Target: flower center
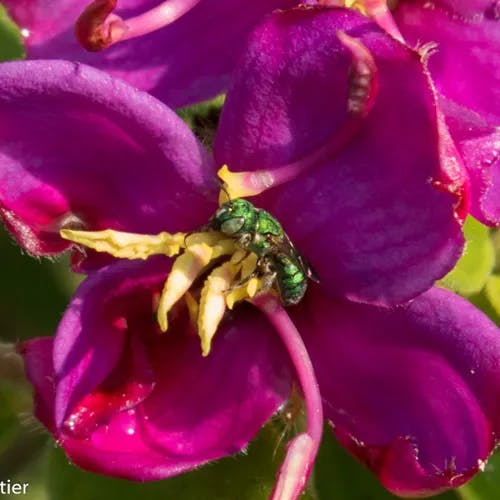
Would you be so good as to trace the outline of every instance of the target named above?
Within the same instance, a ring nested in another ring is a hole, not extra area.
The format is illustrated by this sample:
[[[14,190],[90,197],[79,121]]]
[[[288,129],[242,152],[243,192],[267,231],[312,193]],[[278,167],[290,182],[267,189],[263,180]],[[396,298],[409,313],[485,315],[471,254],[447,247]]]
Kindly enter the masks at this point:
[[[316,279],[309,265],[296,249],[278,221],[265,210],[259,209],[246,199],[238,198],[222,202],[220,207],[204,226],[195,232],[170,234],[165,232],[154,235],[144,235],[117,231],[109,229],[101,231],[85,231],[66,229],[60,231],[61,237],[101,252],[106,252],[118,258],[145,259],[153,255],[161,254],[171,257],[177,256],[166,281],[158,303],[157,322],[164,333],[168,328],[168,314],[176,303],[184,297],[192,320],[196,325],[201,341],[203,356],[209,355],[212,340],[227,309],[232,309],[237,302],[255,297],[257,293],[271,291],[279,297],[283,305],[297,304],[304,296],[309,278]],[[194,298],[199,294],[192,293],[195,282],[201,277],[205,278],[198,301]]]
[[[113,13],[117,5],[118,0],[95,0],[86,7],[75,24],[75,33],[78,40],[83,47],[90,51],[98,51],[108,47],[118,42],[148,34],[172,23],[180,18],[198,4],[200,0],[166,0],[154,8],[140,15],[125,20]]]

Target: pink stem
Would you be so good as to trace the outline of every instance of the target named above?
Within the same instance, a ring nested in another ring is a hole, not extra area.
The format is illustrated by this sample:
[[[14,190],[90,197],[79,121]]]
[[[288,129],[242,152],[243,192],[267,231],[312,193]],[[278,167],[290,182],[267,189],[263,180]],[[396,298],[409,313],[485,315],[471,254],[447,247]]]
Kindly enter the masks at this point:
[[[170,24],[178,19],[188,12],[200,2],[200,0],[166,0],[161,4],[145,13],[124,21],[128,25],[128,30],[121,40],[129,39],[150,33]]]
[[[95,0],[86,7],[75,24],[75,34],[80,44],[89,51],[99,51],[121,41],[141,36],[153,32],[174,22],[188,12],[200,2],[200,0],[167,0],[156,7],[144,13],[126,20],[113,13],[117,5],[117,0]]]
[[[313,465],[321,440],[323,428],[323,414],[321,397],[313,366],[299,332],[276,297],[270,294],[262,294],[251,300],[266,316],[279,335],[287,350],[293,365],[302,390],[306,406],[307,422],[306,432],[297,436],[290,442],[285,459],[280,469],[276,484],[272,496],[272,500],[294,500],[299,497],[305,486]]]

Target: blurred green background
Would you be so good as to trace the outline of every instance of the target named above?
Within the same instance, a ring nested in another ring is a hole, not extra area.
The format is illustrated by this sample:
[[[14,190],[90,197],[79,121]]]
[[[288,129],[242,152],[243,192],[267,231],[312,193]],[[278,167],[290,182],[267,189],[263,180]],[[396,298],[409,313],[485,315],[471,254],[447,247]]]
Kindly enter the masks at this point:
[[[225,459],[196,471],[165,481],[141,484],[118,480],[81,471],[69,463],[54,441],[33,417],[31,411],[31,391],[16,357],[5,352],[9,343],[53,333],[70,297],[81,278],[69,272],[66,257],[54,262],[29,257],[14,243],[4,229],[0,228],[0,480],[30,483],[25,498],[36,500],[95,500],[101,498],[124,500],[138,498],[172,500],[258,500],[267,498],[273,484],[277,468],[282,460],[285,443],[293,433],[294,424],[287,419],[287,409],[273,419],[250,446],[247,453]],[[457,267],[440,283],[465,296],[499,323],[500,307],[500,234],[489,230],[473,220],[469,220],[465,228],[468,241],[467,251]],[[371,475],[341,449],[327,430],[308,491],[303,495],[303,499],[382,500],[396,498],[385,491]],[[488,462],[485,472],[462,488],[436,497],[440,499],[487,500],[497,499],[500,480],[500,456],[495,456]],[[206,144],[210,145],[222,101],[221,97],[211,102],[182,110],[178,112]],[[16,26],[8,19],[0,4],[0,61],[23,57],[22,41]]]

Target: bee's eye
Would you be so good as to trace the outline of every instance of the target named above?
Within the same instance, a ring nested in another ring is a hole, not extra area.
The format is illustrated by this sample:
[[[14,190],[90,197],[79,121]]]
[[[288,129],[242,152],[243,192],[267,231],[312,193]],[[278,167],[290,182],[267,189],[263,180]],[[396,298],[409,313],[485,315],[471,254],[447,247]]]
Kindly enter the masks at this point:
[[[221,231],[226,234],[231,235],[236,234],[244,226],[245,220],[244,218],[240,217],[237,217],[233,218],[223,222],[221,226]]]

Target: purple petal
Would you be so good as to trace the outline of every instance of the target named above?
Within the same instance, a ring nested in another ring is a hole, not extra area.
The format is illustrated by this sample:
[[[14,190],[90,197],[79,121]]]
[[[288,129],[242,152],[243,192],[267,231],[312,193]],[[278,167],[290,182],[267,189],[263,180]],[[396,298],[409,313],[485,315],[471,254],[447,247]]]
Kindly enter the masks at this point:
[[[255,31],[227,98],[215,144],[216,161],[236,171],[274,168],[310,157],[328,141],[334,141],[353,120],[349,113],[351,54],[341,45],[336,33],[338,29],[357,39],[370,51],[378,68],[379,90],[372,111],[359,124],[358,133],[340,150],[326,158],[298,178],[261,196],[255,203],[267,208],[282,221],[287,232],[314,267],[329,293],[341,294],[355,301],[389,304],[405,300],[428,288],[438,278],[450,270],[461,253],[462,239],[459,220],[467,210],[463,173],[455,165],[455,154],[444,154],[444,148],[453,146],[438,122],[434,97],[420,61],[416,54],[389,37],[365,17],[345,9],[297,9],[273,15]]]
[[[160,332],[153,314],[155,302],[162,287],[168,265],[165,258],[159,257],[143,262],[119,262],[92,274],[80,288],[58,330],[54,347],[56,388],[55,405],[58,425],[56,437],[72,460],[85,469],[129,479],[148,480],[170,476],[217,458],[240,451],[287,398],[290,388],[291,377],[285,352],[271,328],[251,306],[241,306],[220,328],[210,355],[203,359],[198,337],[190,324],[186,309],[182,305],[171,313],[171,324],[167,335]],[[127,342],[130,348],[122,348]]]
[[[187,230],[202,224],[213,210],[206,194],[215,190],[212,162],[189,129],[173,112],[151,97],[103,73],[88,67],[63,61],[28,61],[2,64],[0,70],[0,110],[3,120],[0,130],[0,213],[20,243],[31,253],[46,255],[60,252],[68,247],[68,243],[60,238],[58,232],[62,225],[80,224],[87,229],[111,228],[146,233]]]
[[[485,224],[491,226],[500,225],[500,127],[493,124],[480,115],[449,100],[442,98],[440,102],[446,116],[446,120],[451,133],[465,162],[469,174],[472,194],[471,199],[471,214]]]
[[[423,0],[406,0],[399,3],[394,14],[402,33],[411,44],[436,43],[436,48],[429,59],[429,69],[439,91],[446,99],[445,111],[452,135],[458,146],[471,180],[472,188],[472,202],[471,213],[485,224],[497,226],[500,222],[500,197],[499,186],[500,180],[499,149],[500,101],[500,59],[496,56],[500,49],[500,32],[498,22],[500,11],[498,2],[489,0],[463,0],[459,1],[439,0],[431,4]]]
[[[500,331],[486,316],[465,300],[447,291],[435,288],[420,296],[409,304],[390,310],[350,303],[332,302],[317,291],[311,291],[303,305],[294,315],[298,327],[302,332],[315,367],[323,398],[326,417],[333,422],[335,433],[347,448],[375,472],[387,488],[399,495],[417,496],[460,485],[478,471],[495,446],[500,427]]]
[[[21,27],[30,30],[30,35],[26,40],[28,57],[37,59],[58,58],[78,61],[97,67],[125,80],[136,87],[148,91],[171,106],[176,107],[212,97],[226,89],[235,63],[243,48],[247,35],[264,15],[277,8],[284,8],[297,4],[297,0],[256,0],[244,3],[231,0],[201,0],[198,5],[176,22],[153,33],[120,43],[99,53],[88,53],[78,45],[72,28],[84,8],[92,0],[5,0],[5,4],[13,18]],[[120,0],[116,13],[126,19],[145,12],[159,4],[159,0]]]
[[[287,398],[290,387],[290,375],[285,352],[272,329],[249,305],[237,310],[233,321],[226,323],[217,334],[218,338],[210,355],[205,360],[200,357],[199,338],[182,338],[181,332],[172,332],[171,337],[153,353],[153,363],[156,367],[157,385],[153,393],[140,408],[144,417],[142,430],[145,437],[166,453],[183,457],[196,456],[209,453],[214,458],[240,451]]]
[[[127,311],[133,311],[137,314],[144,314],[149,311],[151,320],[153,312],[152,300],[144,297],[143,289],[151,288],[151,282],[156,286],[166,278],[168,260],[159,257],[148,264],[149,273],[142,273],[144,266],[125,261],[121,261],[95,273],[80,286],[59,325],[54,343],[54,367],[56,386],[55,413],[58,428],[66,422],[74,434],[88,433],[87,427],[98,424],[95,418],[107,418],[110,411],[123,410],[126,405],[117,395],[126,393],[126,399],[139,402],[150,393],[154,384],[152,369],[142,344],[128,334],[129,330],[138,328],[127,321]],[[107,387],[103,394],[92,394],[106,380],[112,387]],[[94,406],[100,407],[98,412]]]
[[[24,342],[18,346],[19,353],[23,356],[25,364],[25,369],[27,377],[34,387],[34,414],[51,432],[55,432],[56,426],[55,424],[53,403],[55,394],[55,386],[54,382],[52,354],[53,341],[53,337],[43,337]]]
[[[446,97],[470,108],[486,117],[496,117],[497,123],[500,116],[500,59],[498,55],[500,48],[500,31],[498,23],[500,16],[500,9],[497,0],[435,0],[430,3],[425,0],[405,0],[398,3],[394,16],[403,35],[408,42],[415,45],[430,42],[437,43],[437,50],[429,59],[429,66],[439,91]]]

